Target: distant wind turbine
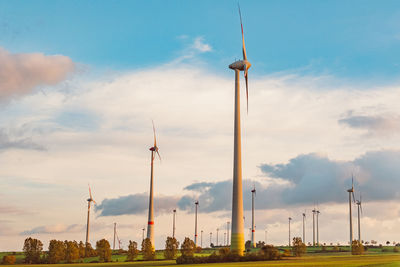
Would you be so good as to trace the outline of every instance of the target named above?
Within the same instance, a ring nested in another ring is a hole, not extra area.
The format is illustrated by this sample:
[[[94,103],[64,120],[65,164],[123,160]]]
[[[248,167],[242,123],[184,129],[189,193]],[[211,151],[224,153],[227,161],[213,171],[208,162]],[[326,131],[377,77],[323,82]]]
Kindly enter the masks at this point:
[[[354,203],[355,202],[354,191],[354,179],[352,174],[352,185],[351,189],[348,189],[347,191],[349,194],[349,217],[350,235],[350,248],[352,247],[353,235],[352,215],[352,199]]]
[[[235,71],[235,102],[234,137],[234,153],[233,176],[232,212],[231,246],[231,251],[240,255],[243,255],[245,249],[244,234],[243,209],[242,175],[241,156],[241,137],[240,114],[240,76],[239,78],[240,71],[244,71],[244,75],[246,83],[246,89],[247,109],[248,111],[248,70],[251,66],[250,62],[247,59],[244,39],[242,19],[241,17],[240,6],[239,11],[242,35],[242,44],[243,60],[236,61],[228,66]]]
[[[362,198],[360,193],[360,199],[356,201],[356,203],[358,207],[358,240],[360,244],[361,242],[361,234],[360,219],[360,215],[361,217],[360,213],[360,211],[362,215]]]
[[[317,229],[317,246],[318,246],[320,245],[319,240],[319,216],[320,212],[318,209],[316,212]]]
[[[291,231],[290,226],[292,218],[290,217],[288,218],[289,224],[289,248],[291,245]]]
[[[305,210],[303,214],[302,212],[303,220],[303,243],[306,244],[305,237],[305,222],[306,216],[306,212]]]
[[[89,198],[87,199],[88,203],[88,207],[87,220],[86,239],[86,248],[89,242],[89,238],[90,222],[90,213],[91,203],[92,201],[95,205],[96,203],[92,196],[90,185],[89,186]],[[86,254],[86,249],[85,252]]]
[[[176,224],[176,209],[174,209],[173,212],[173,228],[172,237],[175,238]]]
[[[150,148],[151,154],[151,170],[150,185],[149,206],[148,215],[148,219],[147,238],[151,239],[150,240],[154,251],[155,244],[154,241],[154,214],[153,193],[153,177],[154,173],[153,170],[154,160],[156,155],[156,153],[161,161],[161,159],[157,145],[156,138],[156,133],[154,123],[153,121],[153,130],[154,142],[153,147]]]
[[[315,246],[315,217],[316,211],[315,206],[313,210],[312,209],[313,217],[313,246]]]
[[[254,248],[256,247],[255,234],[255,207],[254,203],[256,192],[255,185],[251,191],[252,193],[252,221],[251,238],[251,243]]]
[[[197,241],[198,236],[197,231],[197,219],[198,209],[199,201],[196,201],[195,204],[195,232],[194,241],[195,247],[197,247],[197,243],[198,239]]]

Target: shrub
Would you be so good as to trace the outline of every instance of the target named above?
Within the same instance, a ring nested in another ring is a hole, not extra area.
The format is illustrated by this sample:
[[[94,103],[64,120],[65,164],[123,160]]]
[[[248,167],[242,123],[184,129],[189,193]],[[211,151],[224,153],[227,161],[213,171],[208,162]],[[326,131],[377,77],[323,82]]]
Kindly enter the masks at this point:
[[[131,241],[130,239],[129,243],[127,255],[127,261],[132,261],[138,256],[139,252],[137,248],[137,243],[135,241]]]
[[[143,259],[146,260],[154,260],[155,258],[155,252],[150,239],[149,238],[145,238],[142,243],[142,247]]]
[[[8,265],[12,265],[15,264],[16,258],[15,256],[11,255],[5,255],[4,257],[3,255],[2,264]]]
[[[179,243],[176,239],[176,238],[171,237],[167,237],[166,244],[165,243],[164,257],[167,259],[172,259],[176,257],[179,247]]]
[[[291,256],[291,251],[289,249],[285,249],[282,255],[282,256],[287,257]]]
[[[338,246],[334,246],[332,249],[332,251],[338,252],[339,251],[339,247]]]
[[[351,251],[352,255],[360,255],[364,253],[364,247],[359,241],[355,240],[352,243]]]
[[[248,253],[244,256],[240,256],[236,253],[232,253],[228,248],[220,248],[216,254],[215,250],[210,256],[206,257],[196,257],[188,255],[186,256],[181,256],[176,259],[176,264],[187,264],[210,263],[233,262],[256,261],[260,261],[280,259],[281,257],[279,251],[271,245],[263,246],[257,253]]]
[[[400,251],[398,247],[396,245],[393,249],[393,252],[397,252],[396,253]]]
[[[272,245],[266,245],[260,249],[259,254],[260,254],[267,260],[271,260],[280,259],[281,256],[278,250]]]
[[[109,242],[106,239],[102,239],[96,242],[96,250],[99,257],[99,261],[102,262],[107,262],[111,261],[111,250]]]
[[[293,240],[293,245],[292,249],[293,255],[299,257],[306,253],[306,245],[303,243],[301,238],[299,237],[294,237]]]

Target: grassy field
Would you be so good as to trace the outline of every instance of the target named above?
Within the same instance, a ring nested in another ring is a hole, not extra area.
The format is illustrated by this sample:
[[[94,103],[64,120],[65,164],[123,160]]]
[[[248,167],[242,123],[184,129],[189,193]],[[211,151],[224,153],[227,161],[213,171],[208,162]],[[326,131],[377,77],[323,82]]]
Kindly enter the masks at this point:
[[[391,252],[382,252],[382,248],[377,248],[369,249],[365,255],[357,256],[350,255],[349,252],[329,252],[333,249],[328,247],[327,252],[322,252],[321,249],[312,248],[308,248],[308,253],[304,256],[300,258],[292,257],[277,261],[250,262],[228,263],[189,265],[178,265],[181,266],[199,266],[197,267],[205,266],[209,267],[216,266],[272,266],[342,266],[346,267],[359,266],[380,266],[389,267],[400,266],[400,253],[393,253],[393,247],[383,248],[383,250]],[[111,263],[89,263],[99,259],[96,257],[85,259],[83,263],[65,264],[39,265],[26,265],[22,264],[24,256],[21,252],[16,253],[15,255],[17,259],[18,267],[42,267],[46,266],[53,267],[76,267],[80,266],[89,267],[112,267],[116,266],[123,267],[133,266],[131,267],[150,266],[167,266],[176,265],[174,260],[171,261],[163,260],[162,252],[160,250],[157,254],[158,261],[140,261],[141,257],[140,255],[137,262],[125,262],[126,256],[124,255],[113,255]],[[201,254],[196,254],[199,256],[207,256],[214,250],[203,250]],[[6,255],[11,253],[0,253],[1,258]],[[285,246],[279,249],[284,250]]]

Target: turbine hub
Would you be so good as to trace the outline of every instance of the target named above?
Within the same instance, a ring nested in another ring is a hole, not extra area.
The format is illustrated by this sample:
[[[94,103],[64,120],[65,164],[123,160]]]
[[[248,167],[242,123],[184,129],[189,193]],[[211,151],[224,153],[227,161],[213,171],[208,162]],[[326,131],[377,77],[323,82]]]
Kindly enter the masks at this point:
[[[229,65],[230,70],[231,69],[235,69],[234,70],[236,69],[240,71],[245,71],[245,70],[250,68],[251,66],[250,62],[246,60],[239,60]]]

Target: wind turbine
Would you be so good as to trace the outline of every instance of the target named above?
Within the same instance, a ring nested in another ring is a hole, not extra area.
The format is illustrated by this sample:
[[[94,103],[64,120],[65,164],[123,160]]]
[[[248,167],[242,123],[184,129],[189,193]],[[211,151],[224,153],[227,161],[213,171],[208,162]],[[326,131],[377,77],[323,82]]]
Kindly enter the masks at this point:
[[[362,206],[361,193],[360,195],[360,199],[356,201],[356,203],[358,207],[358,240],[360,244],[361,242],[361,236],[360,219],[360,211],[362,215]]]
[[[315,206],[313,210],[312,209],[313,217],[313,246],[315,246],[315,217],[316,211]]]
[[[195,230],[194,243],[196,248],[197,246],[197,236],[198,238],[197,229],[197,213],[198,209],[199,201],[196,201],[195,204]]]
[[[174,209],[173,212],[173,232],[172,237],[175,238],[176,222],[175,223],[176,219],[176,209]]]
[[[352,217],[352,197],[354,202],[355,201],[354,192],[354,179],[352,174],[352,185],[351,189],[348,189],[347,191],[349,194],[349,214],[350,238],[350,248],[352,247],[353,235]]]
[[[318,247],[320,243],[319,242],[319,216],[320,212],[318,209],[316,212],[317,229],[317,245]]]
[[[306,214],[306,210],[303,214],[302,212],[303,220],[303,243],[306,244],[305,237],[305,224]]]
[[[229,68],[235,71],[235,108],[234,131],[234,152],[233,175],[232,213],[231,243],[231,251],[240,255],[243,255],[245,249],[244,236],[243,209],[242,173],[241,158],[241,137],[240,114],[240,71],[244,71],[244,75],[246,83],[246,98],[248,104],[248,70],[251,66],[250,62],[247,59],[244,38],[241,14],[239,5],[239,12],[242,35],[242,46],[243,60],[239,60],[229,65]]]
[[[116,223],[114,223],[114,229],[113,244],[113,250],[115,250],[116,235]]]
[[[90,222],[90,213],[91,203],[92,201],[95,205],[96,203],[92,196],[90,185],[88,185],[89,187],[89,198],[87,199],[88,203],[88,207],[87,220],[86,239],[86,244],[85,242],[86,248],[89,242],[89,238]]]
[[[252,193],[252,221],[251,238],[251,243],[254,248],[256,247],[255,236],[255,210],[254,201],[256,193],[256,192],[255,185],[251,191]]]
[[[290,225],[292,218],[290,217],[288,218],[289,224],[289,248],[291,245],[291,236]]]
[[[152,120],[153,128],[154,144],[152,145],[154,146],[149,149],[151,152],[151,168],[150,187],[149,204],[148,219],[147,238],[149,238],[154,251],[155,244],[154,243],[154,214],[153,193],[153,170],[154,160],[156,155],[156,153],[161,161],[161,159],[157,145],[155,128],[154,123]]]

